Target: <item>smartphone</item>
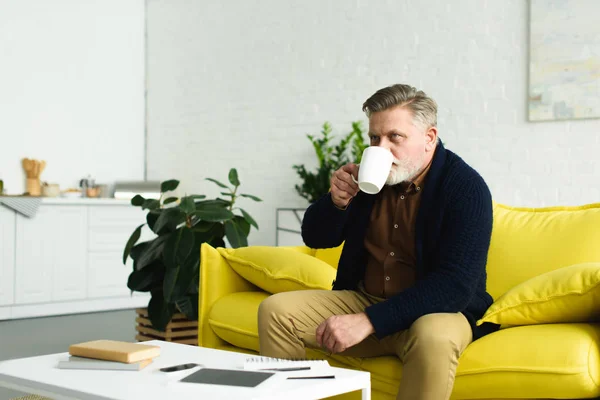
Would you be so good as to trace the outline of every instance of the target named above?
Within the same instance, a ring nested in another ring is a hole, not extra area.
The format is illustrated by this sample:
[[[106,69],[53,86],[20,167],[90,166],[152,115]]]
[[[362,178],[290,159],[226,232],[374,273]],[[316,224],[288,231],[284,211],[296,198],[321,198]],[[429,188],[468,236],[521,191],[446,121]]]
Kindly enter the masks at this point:
[[[191,363],[185,363],[187,364],[183,364],[167,367],[161,368],[160,371],[163,372],[172,372],[184,370],[196,367],[197,366],[202,366],[201,364]]]

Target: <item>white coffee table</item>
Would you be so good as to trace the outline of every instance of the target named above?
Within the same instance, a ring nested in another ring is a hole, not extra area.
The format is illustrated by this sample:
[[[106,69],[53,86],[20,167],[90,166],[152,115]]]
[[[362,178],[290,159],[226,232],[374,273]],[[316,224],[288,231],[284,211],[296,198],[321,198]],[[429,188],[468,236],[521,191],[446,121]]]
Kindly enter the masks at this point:
[[[362,400],[370,400],[370,373],[347,369],[333,368],[334,379],[288,380],[278,378],[268,383],[272,378],[255,388],[247,388],[178,382],[184,377],[198,370],[200,367],[177,372],[168,373],[160,372],[159,368],[187,363],[198,363],[210,368],[232,369],[241,368],[247,355],[238,353],[158,341],[150,341],[144,343],[161,346],[161,355],[142,371],[63,370],[56,367],[57,363],[68,358],[68,353],[61,353],[0,362],[0,386],[28,393],[51,397],[56,400],[123,400],[154,399],[158,400],[217,399],[304,399],[318,399],[362,389]]]

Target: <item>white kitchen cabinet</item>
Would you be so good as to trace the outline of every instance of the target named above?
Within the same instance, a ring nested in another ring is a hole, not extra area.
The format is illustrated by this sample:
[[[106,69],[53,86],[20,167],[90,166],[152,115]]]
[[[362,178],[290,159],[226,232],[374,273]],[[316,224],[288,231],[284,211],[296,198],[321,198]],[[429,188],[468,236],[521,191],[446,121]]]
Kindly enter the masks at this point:
[[[130,257],[125,266],[122,261],[123,251],[129,237],[138,226],[145,222],[146,212],[131,206],[126,207],[90,208],[89,223],[89,246],[88,261],[89,265],[88,288],[88,296],[93,297],[99,297],[120,295],[125,296],[131,294],[126,285],[128,276],[132,270],[132,262]],[[140,241],[151,239],[155,235],[145,226]]]
[[[145,222],[146,212],[132,206],[128,202],[111,199],[43,199],[35,217],[29,218],[0,205],[0,320],[7,319],[144,307],[148,304],[149,294],[136,292],[133,297],[126,285],[128,276],[132,269],[131,260],[124,266],[122,262],[122,253],[127,240],[136,227]],[[149,240],[155,236],[151,231],[145,227],[140,240]]]
[[[20,304],[81,299],[85,298],[86,293],[87,255],[87,207],[82,205],[61,206],[57,205],[43,205],[33,219],[17,214],[15,303]]]
[[[15,213],[9,210],[4,207],[0,207],[0,306],[5,305],[12,304],[14,300],[14,291],[15,243]]]
[[[128,277],[132,269],[129,261],[127,266],[122,264],[122,252],[113,251],[109,252],[93,253],[88,254],[89,272],[87,285],[88,289],[88,296],[91,298],[97,298],[113,296],[129,296],[130,291],[126,285]]]

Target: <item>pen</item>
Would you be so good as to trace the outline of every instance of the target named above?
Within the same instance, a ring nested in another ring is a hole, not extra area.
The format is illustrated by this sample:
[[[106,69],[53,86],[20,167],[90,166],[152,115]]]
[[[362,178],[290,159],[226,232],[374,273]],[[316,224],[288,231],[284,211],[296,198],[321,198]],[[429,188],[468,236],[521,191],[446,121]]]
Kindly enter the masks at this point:
[[[326,375],[322,376],[316,376],[298,377],[289,377],[286,379],[333,379],[336,377],[333,375]]]
[[[272,371],[276,371],[285,372],[295,371],[310,370],[310,367],[289,367],[285,368],[265,368],[260,370]]]

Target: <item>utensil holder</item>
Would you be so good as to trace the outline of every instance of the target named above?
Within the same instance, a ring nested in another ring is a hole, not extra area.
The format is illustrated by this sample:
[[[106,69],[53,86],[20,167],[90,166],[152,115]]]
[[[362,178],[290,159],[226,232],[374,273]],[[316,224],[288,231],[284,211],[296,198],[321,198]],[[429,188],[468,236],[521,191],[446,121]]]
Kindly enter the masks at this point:
[[[38,179],[31,178],[27,178],[26,183],[26,192],[28,192],[30,196],[40,196],[41,194],[41,187],[40,180]]]

